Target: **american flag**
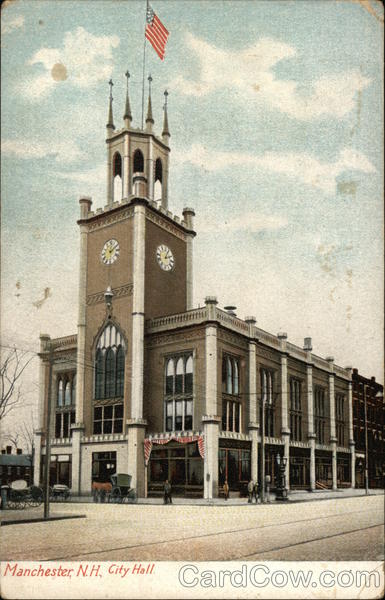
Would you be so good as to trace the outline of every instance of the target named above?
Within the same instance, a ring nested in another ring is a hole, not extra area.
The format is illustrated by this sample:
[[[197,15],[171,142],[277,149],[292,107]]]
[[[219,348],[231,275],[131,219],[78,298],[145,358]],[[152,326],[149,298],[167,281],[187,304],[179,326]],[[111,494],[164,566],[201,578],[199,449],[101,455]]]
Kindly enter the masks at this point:
[[[146,22],[145,36],[149,41],[158,55],[161,60],[164,60],[165,52],[165,48],[167,41],[169,33],[155,13],[149,3],[147,3]]]

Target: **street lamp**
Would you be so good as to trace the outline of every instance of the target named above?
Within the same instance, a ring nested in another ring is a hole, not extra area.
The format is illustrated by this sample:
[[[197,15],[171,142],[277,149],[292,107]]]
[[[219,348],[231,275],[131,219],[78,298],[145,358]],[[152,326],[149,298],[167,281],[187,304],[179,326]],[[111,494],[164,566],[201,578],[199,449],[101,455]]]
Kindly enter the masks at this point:
[[[276,501],[288,501],[288,495],[286,487],[286,476],[285,474],[287,462],[287,457],[283,456],[281,461],[281,459],[279,452],[276,457],[276,461],[278,466],[278,472],[276,480]]]

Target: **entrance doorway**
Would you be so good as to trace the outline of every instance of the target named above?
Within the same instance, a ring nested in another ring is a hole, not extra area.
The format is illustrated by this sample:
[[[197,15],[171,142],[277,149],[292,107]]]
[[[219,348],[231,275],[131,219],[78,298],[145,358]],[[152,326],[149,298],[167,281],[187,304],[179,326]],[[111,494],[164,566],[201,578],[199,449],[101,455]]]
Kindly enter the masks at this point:
[[[92,481],[95,482],[106,483],[110,483],[110,476],[116,472],[116,452],[97,452],[92,454]]]

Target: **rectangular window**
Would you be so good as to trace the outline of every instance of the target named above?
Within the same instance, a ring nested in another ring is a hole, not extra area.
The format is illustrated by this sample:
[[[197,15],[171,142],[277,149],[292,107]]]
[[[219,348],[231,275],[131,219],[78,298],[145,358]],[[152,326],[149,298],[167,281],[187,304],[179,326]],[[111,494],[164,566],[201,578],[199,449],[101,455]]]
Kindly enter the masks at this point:
[[[317,443],[321,444],[325,444],[325,392],[324,388],[318,387],[318,386],[314,388],[314,426],[316,435],[316,439]]]
[[[122,433],[123,429],[123,403],[113,405],[107,405],[94,407],[94,415],[93,434],[101,434]]]
[[[166,403],[166,431],[173,431],[173,401],[171,401]]]
[[[302,441],[302,412],[301,393],[302,383],[299,379],[291,378],[290,383],[290,438],[295,441]]]
[[[183,401],[177,401],[175,404],[176,413],[175,416],[175,429],[176,431],[180,431],[182,430],[183,420]]]

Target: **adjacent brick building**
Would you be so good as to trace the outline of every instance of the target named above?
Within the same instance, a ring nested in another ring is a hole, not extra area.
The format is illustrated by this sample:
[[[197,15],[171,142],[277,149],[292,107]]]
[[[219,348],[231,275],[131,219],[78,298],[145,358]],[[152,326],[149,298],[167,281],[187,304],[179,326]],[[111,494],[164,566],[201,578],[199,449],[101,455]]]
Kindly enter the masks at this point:
[[[352,379],[353,387],[353,422],[356,453],[356,487],[365,487],[365,396],[366,398],[367,423],[368,463],[368,476],[369,488],[384,488],[385,462],[385,408],[383,390],[383,386],[377,382],[374,377],[366,378],[358,373],[358,369],[353,369]]]

